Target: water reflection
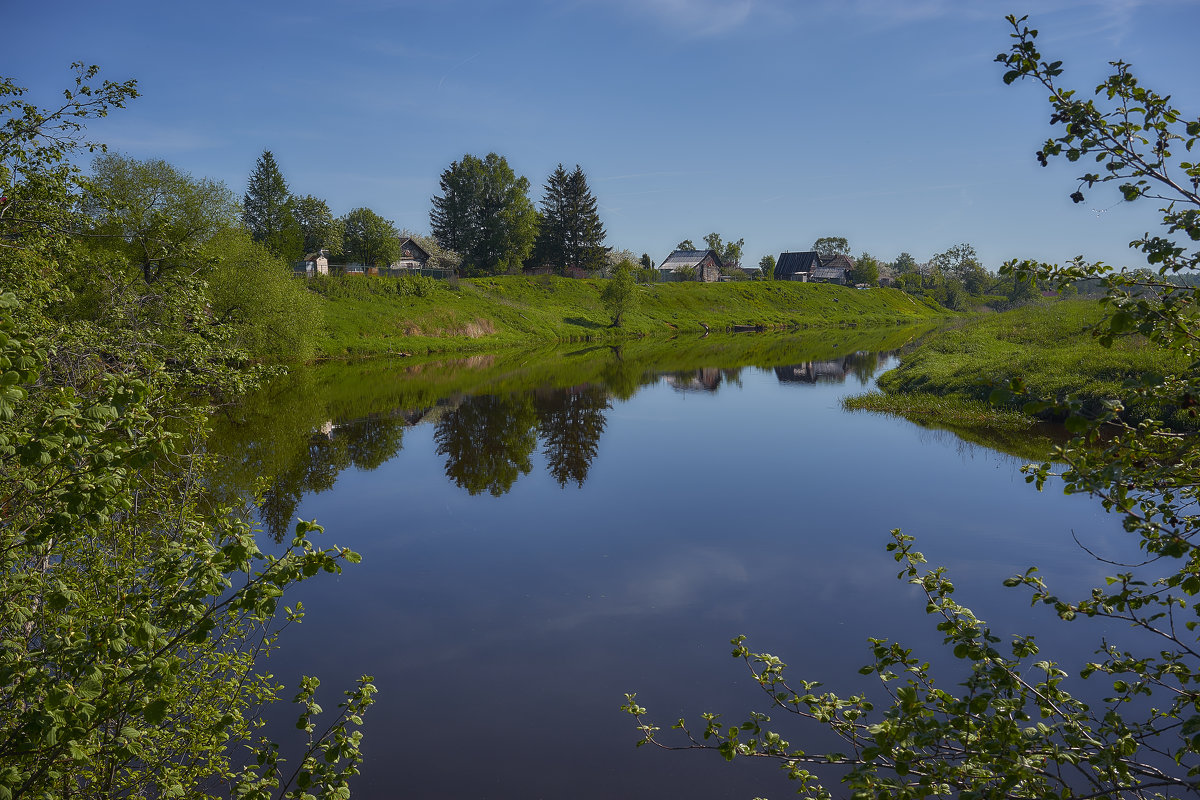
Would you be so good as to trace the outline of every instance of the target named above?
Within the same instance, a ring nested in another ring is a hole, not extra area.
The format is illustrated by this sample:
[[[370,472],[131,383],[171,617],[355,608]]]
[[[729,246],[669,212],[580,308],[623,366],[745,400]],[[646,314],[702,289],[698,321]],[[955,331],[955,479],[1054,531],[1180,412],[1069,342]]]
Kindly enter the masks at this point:
[[[278,541],[288,534],[303,496],[330,490],[345,469],[374,470],[401,453],[407,427],[432,423],[433,439],[449,482],[473,495],[503,496],[532,471],[539,446],[548,473],[560,487],[583,487],[597,455],[612,404],[633,397],[642,387],[663,382],[681,393],[715,393],[724,385],[740,387],[745,368],[773,369],[780,383],[842,381],[852,374],[864,384],[896,347],[914,338],[912,330],[843,334],[831,345],[827,334],[818,341],[756,337],[704,342],[704,351],[656,350],[639,343],[591,348],[572,352],[554,351],[410,365],[387,362],[297,372],[219,418],[208,446],[226,466],[219,489],[227,499],[257,495],[260,521]]]

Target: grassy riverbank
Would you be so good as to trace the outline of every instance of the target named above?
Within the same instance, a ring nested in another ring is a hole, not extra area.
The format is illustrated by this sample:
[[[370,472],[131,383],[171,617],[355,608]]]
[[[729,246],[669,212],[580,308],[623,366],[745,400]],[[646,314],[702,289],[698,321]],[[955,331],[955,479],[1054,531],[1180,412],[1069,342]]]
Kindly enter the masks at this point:
[[[505,276],[448,282],[381,278],[331,278],[314,281],[310,287],[321,296],[327,330],[320,347],[326,357],[486,351],[541,342],[609,341],[641,336],[665,336],[729,330],[745,325],[781,329],[824,327],[897,325],[936,319],[949,314],[934,302],[915,299],[895,289],[856,290],[833,285],[784,282],[672,283],[637,287],[637,307],[624,317],[621,329],[609,328],[610,318],[599,298],[605,281],[564,279],[553,276]]]
[[[1035,305],[971,320],[954,329],[941,331],[905,355],[900,366],[877,380],[882,392],[847,399],[845,407],[895,414],[923,424],[953,425],[965,428],[998,428],[1012,430],[1031,427],[1036,421],[1013,408],[996,408],[986,401],[993,387],[1021,378],[1034,396],[1052,399],[1074,394],[1091,403],[1117,396],[1125,382],[1145,374],[1178,372],[1188,367],[1177,355],[1148,345],[1138,338],[1122,338],[1106,349],[1091,334],[1092,327],[1103,318],[1103,308],[1094,300],[1077,300]],[[1126,410],[1132,419],[1139,418],[1151,409],[1132,407]]]

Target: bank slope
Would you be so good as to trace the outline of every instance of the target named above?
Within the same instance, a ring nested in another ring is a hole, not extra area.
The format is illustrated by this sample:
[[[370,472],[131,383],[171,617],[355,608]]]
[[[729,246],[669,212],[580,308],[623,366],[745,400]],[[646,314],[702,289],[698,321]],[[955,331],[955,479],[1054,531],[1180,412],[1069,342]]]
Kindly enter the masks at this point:
[[[619,329],[609,327],[611,319],[599,297],[606,281],[565,279],[552,276],[505,276],[452,282],[364,277],[331,278],[314,281],[310,286],[323,300],[327,331],[322,350],[328,357],[487,350],[523,343],[602,340],[726,330],[748,325],[784,329],[790,328],[893,325],[935,319],[949,313],[939,306],[891,289],[857,290],[834,285],[785,282],[675,283],[637,286],[637,306],[626,314]]]

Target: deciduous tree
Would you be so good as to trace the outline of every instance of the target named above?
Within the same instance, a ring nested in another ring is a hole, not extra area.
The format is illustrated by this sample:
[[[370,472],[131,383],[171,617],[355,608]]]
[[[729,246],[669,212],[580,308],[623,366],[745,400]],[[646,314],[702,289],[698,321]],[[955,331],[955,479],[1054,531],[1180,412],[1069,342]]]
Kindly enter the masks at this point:
[[[462,270],[465,275],[496,274],[520,267],[529,256],[537,233],[537,214],[528,197],[529,181],[517,176],[503,157],[491,152],[483,160],[468,154],[443,171],[440,181],[441,194],[434,197],[431,221],[433,235],[441,245],[462,255]]]
[[[398,233],[392,221],[384,218],[367,208],[356,208],[340,220],[342,225],[343,255],[355,263],[361,263],[368,267],[386,266],[398,259],[400,252]]]
[[[768,254],[763,256],[760,260],[759,266],[761,271],[761,279],[766,280],[773,280],[776,266],[776,258],[772,255]]]
[[[843,237],[831,237],[821,237],[816,240],[811,248],[823,259],[831,258],[837,255],[849,255],[850,251],[849,241]]]
[[[303,250],[305,254],[314,253],[324,249],[335,255],[340,254],[342,249],[342,229],[325,201],[311,195],[307,195],[294,199],[294,214],[303,237]]]
[[[622,317],[636,306],[637,290],[634,274],[635,265],[626,260],[617,265],[614,269],[612,276],[605,285],[601,293],[601,300],[613,319],[610,327],[620,327]]]

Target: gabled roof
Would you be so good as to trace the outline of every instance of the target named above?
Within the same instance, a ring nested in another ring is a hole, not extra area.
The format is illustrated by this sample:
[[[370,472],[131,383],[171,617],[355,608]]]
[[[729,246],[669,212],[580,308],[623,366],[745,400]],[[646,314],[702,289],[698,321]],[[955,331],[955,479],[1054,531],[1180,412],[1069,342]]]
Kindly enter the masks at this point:
[[[676,269],[688,267],[695,268],[710,254],[713,256],[714,262],[718,267],[724,266],[716,251],[710,250],[675,250],[656,268],[660,270],[672,271]]]
[[[420,252],[427,261],[430,258],[430,254],[418,243],[412,237],[405,237],[400,240],[400,246],[402,250],[406,247],[416,248],[414,249]]]
[[[826,267],[837,267],[845,270],[849,270],[855,268],[855,260],[848,256],[843,254],[838,254],[831,257],[822,259],[820,264]]]
[[[809,273],[816,267],[821,265],[820,256],[814,251],[807,251],[803,252],[787,252],[781,253],[777,262],[774,277],[782,279],[796,274]]]

